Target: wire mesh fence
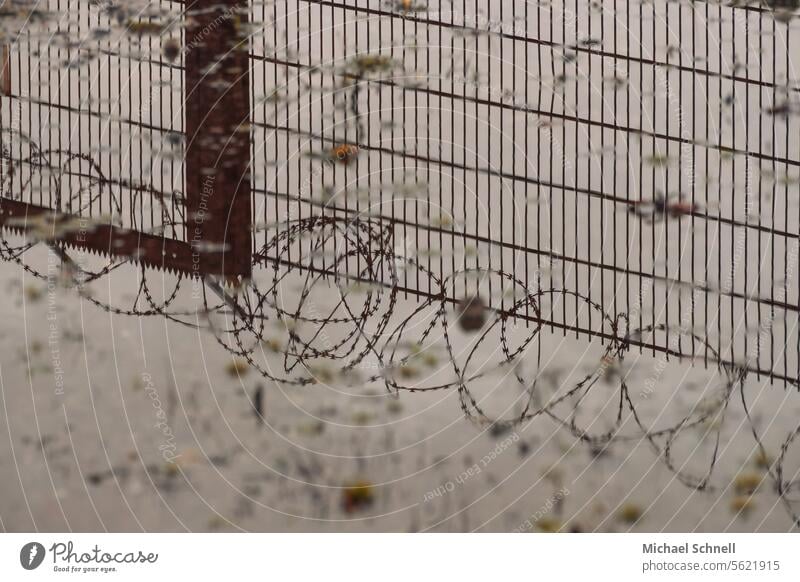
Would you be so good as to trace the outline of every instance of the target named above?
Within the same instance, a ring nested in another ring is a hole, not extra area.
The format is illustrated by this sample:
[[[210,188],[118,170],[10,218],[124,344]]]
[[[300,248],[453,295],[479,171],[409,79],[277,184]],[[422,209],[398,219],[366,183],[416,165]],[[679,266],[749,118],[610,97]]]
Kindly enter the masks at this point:
[[[160,48],[180,33],[138,36],[116,26],[115,14],[101,9],[105,5],[72,0],[30,3],[43,14],[41,26],[20,26],[20,33],[7,48],[9,89],[3,103],[4,196],[73,215],[114,218],[127,227],[146,232],[157,232],[166,237],[184,239],[184,219],[182,203],[183,178],[179,137],[183,131],[181,68],[159,58]],[[168,2],[154,4],[166,17],[179,18],[180,7]]]
[[[709,362],[720,359],[795,385],[799,373],[797,251],[800,233],[798,112],[798,36],[794,4],[677,2],[470,2],[277,0],[273,2],[151,2],[129,3],[52,0],[17,4],[11,19],[40,26],[7,25],[2,115],[3,205],[16,201],[108,223],[143,235],[192,245],[197,209],[190,210],[187,176],[202,195],[203,182],[184,164],[210,144],[187,138],[187,127],[204,123],[184,105],[196,85],[225,94],[246,75],[250,98],[238,103],[236,131],[250,136],[250,170],[237,172],[249,186],[250,216],[225,216],[225,232],[246,233],[256,267],[268,263],[378,282],[423,300],[442,296],[451,304],[478,295],[493,308],[558,333],[594,337]],[[240,30],[251,66],[230,72],[211,57],[205,67],[195,59],[213,38]],[[222,167],[243,157],[225,149],[212,164]],[[188,272],[190,260],[167,257],[163,265]],[[355,226],[320,234],[325,219]],[[532,293],[539,299],[516,309],[521,295]],[[235,179],[215,187],[225,200]],[[293,229],[312,230],[312,237],[286,236]]]
[[[263,219],[333,213],[373,217],[393,227],[395,253],[413,258],[439,278],[459,273],[510,272],[533,289],[564,288],[576,293],[542,306],[542,317],[552,330],[610,338],[617,333],[580,298],[600,303],[609,314],[626,313],[633,328],[661,322],[708,335],[718,354],[779,378],[797,378],[797,286],[794,275],[800,219],[795,195],[800,145],[797,141],[797,28],[773,6],[700,3],[549,3],[501,2],[490,5],[455,1],[435,5],[397,2],[301,2],[264,6],[253,20],[276,23],[263,46],[279,47],[254,68],[255,86],[262,85],[265,103],[254,111],[256,149],[263,147],[264,163],[277,159],[276,172],[266,172],[254,189],[273,199],[263,207]],[[451,299],[482,293],[502,310],[514,303],[495,278],[457,277]],[[709,351],[668,330],[639,340],[647,348],[694,354],[708,360]],[[437,294],[437,285],[419,268],[400,274],[399,284],[412,293]],[[349,147],[358,155],[337,155],[337,148]]]

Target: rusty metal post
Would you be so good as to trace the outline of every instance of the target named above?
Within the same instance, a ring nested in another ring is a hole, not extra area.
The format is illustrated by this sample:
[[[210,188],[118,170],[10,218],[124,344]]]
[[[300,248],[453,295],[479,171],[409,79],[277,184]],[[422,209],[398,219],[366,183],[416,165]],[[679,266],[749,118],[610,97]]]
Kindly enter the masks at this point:
[[[246,29],[248,0],[188,0],[186,4],[185,88],[184,101],[186,136],[186,192],[188,219],[187,239],[192,246],[194,271],[198,274],[217,274],[230,282],[240,281],[251,276],[252,232],[250,166],[249,46]]]
[[[2,56],[0,57],[2,60],[2,70],[0,73],[0,91],[3,95],[10,96],[12,88],[11,77],[10,46],[6,44],[2,46]]]

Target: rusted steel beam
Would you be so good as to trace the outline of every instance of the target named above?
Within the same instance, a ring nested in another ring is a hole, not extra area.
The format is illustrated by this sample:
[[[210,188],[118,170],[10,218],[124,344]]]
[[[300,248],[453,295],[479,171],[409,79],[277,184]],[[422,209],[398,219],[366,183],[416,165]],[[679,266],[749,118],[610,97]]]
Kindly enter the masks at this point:
[[[246,279],[251,275],[252,233],[251,229],[250,154],[249,54],[246,32],[248,0],[187,0],[186,5],[185,85],[184,106],[186,134],[186,192],[188,223],[188,240],[197,256],[195,267],[206,273],[214,273],[230,281]]]

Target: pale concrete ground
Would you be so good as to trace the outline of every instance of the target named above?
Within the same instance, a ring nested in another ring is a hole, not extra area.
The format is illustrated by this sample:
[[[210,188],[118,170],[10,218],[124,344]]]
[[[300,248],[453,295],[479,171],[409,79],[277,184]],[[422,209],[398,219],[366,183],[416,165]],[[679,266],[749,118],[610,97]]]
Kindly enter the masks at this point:
[[[646,441],[614,444],[603,454],[594,453],[543,415],[498,437],[464,419],[455,390],[388,398],[383,384],[335,380],[336,365],[317,369],[319,384],[303,387],[282,386],[263,380],[251,369],[238,378],[225,368],[232,360],[208,332],[195,330],[155,317],[112,316],[78,297],[74,290],[49,290],[15,265],[0,265],[2,300],[1,433],[0,520],[5,531],[47,530],[172,531],[194,530],[317,531],[540,531],[559,527],[587,531],[788,531],[792,523],[767,480],[761,484],[742,514],[731,505],[743,501],[734,491],[764,477],[738,394],[733,395],[721,426],[720,458],[712,479],[713,491],[695,492],[678,482]],[[713,372],[630,353],[625,362],[632,396],[641,397],[646,378],[656,379],[653,394],[639,399],[639,412],[650,426],[666,426],[712,401],[721,383]],[[543,332],[540,357],[536,340],[522,359],[526,377],[535,376],[538,357],[548,379],[558,372],[561,390],[599,366],[603,346]],[[757,426],[773,456],[795,425],[800,407],[797,392],[748,380],[746,390]],[[577,423],[599,433],[616,414],[617,383],[599,380],[577,418]],[[470,385],[489,411],[502,412],[521,396],[506,367]],[[674,443],[675,462],[694,474],[705,474],[714,439],[693,428]],[[409,374],[420,387],[451,375],[443,352],[435,352]],[[99,298],[109,288],[121,303],[135,294],[132,271],[120,271],[92,286]],[[372,503],[346,512],[342,486],[363,480]],[[264,424],[255,421],[251,398],[258,384],[264,385]],[[796,446],[788,450],[785,473],[795,474],[800,456]],[[336,291],[321,288],[311,295],[322,310]],[[486,341],[482,356],[487,363],[497,356],[498,341]],[[454,349],[467,346],[470,338],[453,328]],[[63,394],[57,393],[55,366],[63,368]],[[283,358],[270,353],[265,361],[278,370]],[[420,328],[412,324],[402,337],[411,342]],[[56,342],[48,343],[49,322],[57,326]],[[396,313],[411,312],[411,300],[400,303]],[[279,340],[282,333],[276,325],[266,333]],[[296,280],[286,280],[286,290],[300,289]]]

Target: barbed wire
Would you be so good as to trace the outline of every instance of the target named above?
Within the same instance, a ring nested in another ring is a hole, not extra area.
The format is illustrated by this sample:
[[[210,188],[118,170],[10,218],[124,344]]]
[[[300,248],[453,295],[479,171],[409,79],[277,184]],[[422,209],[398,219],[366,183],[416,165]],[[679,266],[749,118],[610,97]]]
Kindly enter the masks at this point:
[[[767,449],[746,398],[746,368],[725,363],[705,336],[675,326],[669,331],[694,341],[699,350],[696,358],[675,352],[676,359],[701,361],[706,348],[712,355],[714,389],[707,389],[713,396],[660,427],[649,426],[638,405],[630,371],[624,370],[632,340],[648,334],[668,331],[665,323],[633,328],[626,313],[611,314],[595,301],[572,290],[554,288],[530,290],[510,273],[472,269],[440,278],[415,260],[393,253],[390,230],[375,221],[323,216],[290,222],[270,239],[258,253],[262,273],[270,274],[265,283],[250,281],[239,288],[225,288],[211,278],[201,282],[178,274],[161,300],[156,299],[150,280],[157,272],[120,260],[93,275],[93,281],[125,264],[138,270],[139,288],[130,306],[113,305],[92,294],[85,280],[72,281],[82,297],[99,308],[114,314],[142,317],[160,316],[181,324],[206,329],[231,356],[242,359],[263,378],[288,386],[326,385],[334,374],[343,378],[374,357],[378,372],[358,379],[361,384],[381,383],[390,396],[438,391],[456,391],[463,415],[476,425],[502,433],[545,417],[596,452],[617,445],[647,443],[661,462],[683,485],[698,491],[714,491],[712,480],[719,456],[723,428],[733,397],[738,395],[757,446],[764,458],[774,458],[767,471],[774,489],[795,524],[800,527],[800,514],[796,509],[800,479],[787,469],[791,449],[797,442],[800,426],[792,430],[772,455]],[[603,318],[613,333],[598,363],[576,381],[564,386],[543,374],[534,347],[544,330],[539,307],[545,300],[574,298]],[[480,325],[468,327],[470,342],[466,355],[454,346],[453,332],[460,327],[464,311],[451,294],[457,278],[467,276],[498,277],[524,294],[505,310],[494,309],[490,304],[480,307]],[[511,379],[521,393],[515,402],[520,409],[507,419],[493,416],[472,389],[498,371]],[[440,369],[449,369],[454,379],[423,386],[404,376],[402,370],[438,341],[445,347]],[[417,269],[435,283],[436,292],[415,304],[408,314],[400,315],[398,268]],[[710,443],[710,454],[699,471],[689,471],[674,449],[685,435]],[[280,257],[304,236],[312,242],[308,268],[285,268],[280,261],[263,259],[276,248]],[[611,424],[596,432],[596,413],[582,414],[591,393],[598,392],[614,411]],[[315,267],[314,256],[337,236],[351,244],[324,273]],[[14,262],[44,281],[52,275],[26,263],[24,252],[34,245],[14,246],[3,237],[3,260]],[[180,307],[178,298],[186,285],[203,285],[201,307],[193,310]],[[332,284],[337,291],[333,308],[324,312],[311,298],[316,286]],[[285,305],[280,290],[292,270],[303,283],[294,306]],[[497,339],[499,358],[491,363],[478,363],[479,346]],[[515,324],[528,307],[535,315],[522,339],[512,337],[522,326]],[[266,323],[281,322],[286,331],[285,342],[276,343]],[[354,275],[346,273],[346,261],[359,256],[363,268]],[[283,362],[276,368],[266,363],[265,351],[277,354]],[[320,372],[320,360],[336,366],[329,372]],[[417,339],[410,347],[406,335],[415,328]],[[353,281],[368,285],[353,292]],[[222,291],[224,299],[211,300]],[[537,371],[527,372],[533,361]],[[305,336],[302,327],[311,329]]]
[[[754,419],[746,391],[747,365],[728,362],[707,337],[681,326],[655,323],[637,327],[630,313],[612,311],[590,295],[554,284],[532,287],[515,273],[488,267],[474,267],[442,273],[395,247],[395,224],[380,217],[319,214],[267,225],[264,243],[254,251],[254,278],[234,288],[215,278],[178,272],[170,281],[129,257],[101,253],[87,257],[86,252],[62,241],[65,234],[117,219],[131,205],[122,192],[148,199],[157,209],[158,223],[140,231],[167,237],[188,227],[180,193],[161,192],[155,185],[108,177],[92,156],[59,149],[43,149],[17,129],[2,128],[3,197],[23,201],[31,199],[38,182],[45,181],[51,215],[12,222],[0,237],[0,260],[14,263],[39,280],[50,281],[55,274],[30,252],[43,244],[60,258],[59,280],[97,308],[119,316],[162,317],[177,324],[206,330],[227,353],[243,360],[263,378],[287,386],[324,385],[330,381],[319,362],[333,367],[333,375],[347,378],[373,361],[375,372],[357,380],[365,384],[380,383],[390,396],[455,391],[463,415],[475,424],[502,433],[545,418],[593,450],[646,443],[661,462],[683,485],[698,491],[712,491],[725,423],[733,398],[738,395],[757,447],[765,458],[774,458],[767,469],[770,481],[796,526],[800,527],[799,499],[800,478],[788,468],[790,452],[797,446],[800,425],[791,431],[772,456]],[[714,370],[712,398],[659,426],[649,425],[639,403],[626,360],[642,337],[656,333],[688,338],[696,353],[667,351],[678,360],[702,360]],[[568,299],[603,322],[605,346],[600,360],[578,379],[565,384],[543,373],[538,346],[546,325],[541,305]],[[361,148],[368,149],[364,113],[359,108],[367,82],[408,90],[396,80],[372,79],[373,73],[397,63],[361,57],[347,62],[306,67],[316,73],[335,73],[344,79],[342,92],[334,92],[354,129],[354,139],[335,144],[326,161],[349,161]],[[494,374],[509,380],[518,393],[513,412],[499,416],[490,411],[491,402],[477,395],[477,387],[491,382]],[[133,299],[101,298],[91,286],[125,268],[136,271],[137,283]],[[464,279],[495,280],[516,299],[507,307],[490,296],[459,295],[457,282]],[[408,368],[434,345],[445,358],[435,366],[449,374],[422,386]],[[680,439],[688,434],[710,443],[710,454],[700,470],[690,470],[679,456]],[[400,283],[410,273],[427,281],[428,291],[417,290],[419,300],[407,314],[400,296],[410,291]],[[585,412],[598,391],[612,411],[610,424],[596,430],[594,411]],[[85,216],[80,226],[63,219],[63,212],[82,214],[103,203],[111,217]],[[425,10],[399,10],[408,3],[386,2],[390,15],[425,19]],[[332,306],[315,301],[314,296],[324,285],[324,296],[332,283],[336,291]],[[669,219],[666,198],[645,208],[663,220]],[[500,103],[527,113],[531,105],[505,95]],[[301,289],[290,300],[285,297],[287,282],[301,281]],[[456,345],[455,333],[464,333],[470,339],[466,352]],[[481,349],[487,347],[498,355],[492,362],[480,362]],[[199,306],[185,307],[188,292],[199,297]],[[270,326],[280,323],[284,336],[275,341]],[[716,220],[693,207],[682,212]],[[557,47],[589,53],[591,46]],[[271,366],[267,354],[274,353],[282,362]],[[627,202],[636,214],[646,207]],[[134,27],[125,13],[121,27]],[[129,226],[140,226],[131,210]],[[311,135],[321,141],[332,141],[331,136]],[[484,34],[507,36],[504,31],[488,31]],[[712,147],[693,138],[687,143]],[[788,379],[791,386],[800,387],[798,380]]]

